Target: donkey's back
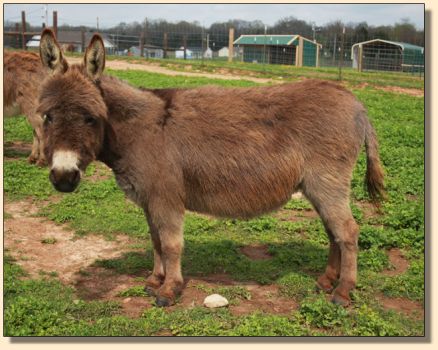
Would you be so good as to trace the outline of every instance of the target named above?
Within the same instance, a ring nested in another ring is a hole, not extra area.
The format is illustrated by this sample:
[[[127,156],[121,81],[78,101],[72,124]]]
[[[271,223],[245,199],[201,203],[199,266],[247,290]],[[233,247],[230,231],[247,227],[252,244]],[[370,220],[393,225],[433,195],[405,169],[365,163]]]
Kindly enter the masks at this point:
[[[167,122],[166,131],[179,152],[178,157],[182,162],[187,209],[229,217],[252,217],[275,209],[287,202],[293,192],[302,187],[317,174],[324,177],[337,178],[336,183],[349,183],[349,178],[364,139],[365,132],[364,123],[365,113],[363,107],[352,94],[336,84],[319,81],[308,81],[301,83],[243,89],[228,89],[213,87],[190,89],[174,93],[169,108],[171,116]]]

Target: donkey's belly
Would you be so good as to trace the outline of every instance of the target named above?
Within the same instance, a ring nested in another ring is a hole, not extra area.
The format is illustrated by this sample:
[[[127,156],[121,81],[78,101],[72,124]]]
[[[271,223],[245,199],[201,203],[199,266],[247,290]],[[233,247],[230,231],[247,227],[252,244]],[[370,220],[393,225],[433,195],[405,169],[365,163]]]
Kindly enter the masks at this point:
[[[300,180],[299,174],[292,169],[283,169],[283,171],[261,172],[249,174],[241,174],[233,176],[227,176],[223,172],[204,178],[192,178],[186,182],[186,208],[190,210],[222,217],[235,218],[248,218],[260,215],[277,209],[286,203],[299,184]]]

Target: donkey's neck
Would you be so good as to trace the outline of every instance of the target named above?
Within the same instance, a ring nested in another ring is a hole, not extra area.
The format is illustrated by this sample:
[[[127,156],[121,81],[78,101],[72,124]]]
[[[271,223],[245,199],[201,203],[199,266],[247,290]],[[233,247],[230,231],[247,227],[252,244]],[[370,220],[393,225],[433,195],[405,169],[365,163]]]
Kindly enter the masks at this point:
[[[106,76],[102,78],[100,85],[101,92],[108,111],[108,119],[105,126],[105,135],[102,150],[97,159],[103,162],[114,170],[117,168],[118,161],[128,152],[132,140],[144,133],[158,128],[156,120],[163,114],[164,106],[164,102],[159,98],[150,92],[139,90],[118,79],[113,77]]]
[[[160,101],[152,94],[146,94],[142,91],[133,87],[118,79],[113,77],[106,76],[102,78],[100,86],[104,100],[108,110],[108,116],[110,121],[125,121],[134,118],[144,118],[150,115],[154,114],[154,110],[160,107]]]

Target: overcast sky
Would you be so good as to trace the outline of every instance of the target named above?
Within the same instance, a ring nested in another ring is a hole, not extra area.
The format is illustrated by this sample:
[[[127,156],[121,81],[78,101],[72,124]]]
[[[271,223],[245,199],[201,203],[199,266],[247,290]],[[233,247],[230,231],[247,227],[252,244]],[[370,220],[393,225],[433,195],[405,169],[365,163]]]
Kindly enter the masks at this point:
[[[185,20],[190,22],[197,21],[202,25],[208,26],[215,22],[232,19],[253,20],[259,20],[268,25],[272,25],[281,18],[292,16],[307,22],[315,22],[318,26],[337,20],[356,23],[366,21],[370,25],[391,25],[406,18],[419,29],[424,29],[424,4],[323,4],[308,5],[304,4],[168,4],[89,4],[48,4],[49,25],[52,25],[52,11],[58,10],[58,24],[82,25],[95,26],[97,15],[99,19],[99,24],[101,28],[113,26],[121,22],[143,21],[145,17],[152,19],[164,19],[174,22]],[[44,4],[4,4],[4,20],[21,21],[21,11],[25,9],[27,21],[34,25],[40,25],[44,20],[45,8]]]

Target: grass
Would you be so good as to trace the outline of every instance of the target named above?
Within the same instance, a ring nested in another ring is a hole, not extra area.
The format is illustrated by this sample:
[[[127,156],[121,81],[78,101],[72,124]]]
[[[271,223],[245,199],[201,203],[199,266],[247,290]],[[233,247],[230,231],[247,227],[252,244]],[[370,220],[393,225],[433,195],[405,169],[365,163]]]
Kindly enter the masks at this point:
[[[424,334],[424,322],[417,317],[383,309],[376,295],[405,298],[414,302],[424,303],[424,119],[423,98],[378,91],[370,87],[353,91],[366,106],[379,138],[381,158],[385,169],[389,199],[382,207],[382,215],[366,216],[360,206],[369,198],[364,191],[365,157],[361,155],[353,175],[352,188],[352,206],[354,215],[361,226],[358,287],[353,294],[354,305],[347,309],[333,305],[313,290],[315,278],[326,266],[328,241],[320,219],[304,218],[298,221],[281,220],[278,216],[268,215],[248,221],[211,219],[192,213],[186,215],[184,226],[185,236],[185,250],[182,263],[185,276],[204,276],[223,272],[236,281],[251,281],[263,284],[277,284],[283,298],[292,298],[300,307],[286,315],[267,314],[258,312],[240,316],[233,315],[229,309],[212,310],[203,308],[165,310],[154,307],[145,310],[138,319],[124,316],[118,302],[88,301],[77,298],[74,288],[61,284],[54,272],[42,272],[38,279],[30,279],[8,254],[4,262],[5,336],[36,335],[128,336],[167,334],[183,336],[209,335],[248,336],[265,335],[320,336],[324,335],[399,336],[403,335],[420,336]],[[110,238],[119,233],[145,240],[143,250],[128,251],[118,258],[97,260],[94,264],[117,273],[135,276],[140,285],[144,283],[143,273],[153,266],[152,248],[142,211],[124,198],[113,177],[91,180],[92,175],[99,174],[99,168],[92,164],[78,189],[71,194],[57,195],[58,201],[44,207],[39,214],[73,229],[81,236],[96,232]],[[28,198],[38,202],[49,200],[55,193],[49,184],[47,169],[28,165],[24,154],[16,154],[4,161],[4,191],[7,202]],[[179,77],[168,77],[137,71],[110,71],[138,86],[151,87],[195,86],[207,83],[229,86],[246,86],[254,83]],[[24,118],[12,118],[5,121],[5,142],[29,141],[29,126]],[[392,266],[385,251],[393,248],[401,249],[410,267],[396,277],[381,273]],[[200,285],[206,292],[226,295],[232,304],[251,299],[249,291],[240,286],[214,288]],[[272,259],[252,261],[240,251],[244,245],[265,244]],[[311,208],[307,200],[292,200],[283,208],[285,212],[302,211]],[[120,296],[143,296],[142,287],[138,286],[121,292]],[[45,244],[57,244],[48,236],[43,239]]]
[[[179,75],[170,77],[162,74],[152,73],[139,70],[120,70],[120,71],[108,69],[107,74],[112,75],[124,80],[137,87],[152,88],[181,88],[196,87],[204,85],[211,84],[227,87],[243,87],[254,86],[253,82],[246,80],[232,80],[214,79],[202,77],[187,77]]]

